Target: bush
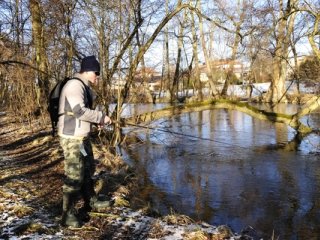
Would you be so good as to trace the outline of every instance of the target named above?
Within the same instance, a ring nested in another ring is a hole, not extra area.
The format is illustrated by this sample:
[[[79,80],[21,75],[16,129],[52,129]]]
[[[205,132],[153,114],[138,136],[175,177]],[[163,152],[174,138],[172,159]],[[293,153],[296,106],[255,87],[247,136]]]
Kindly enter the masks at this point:
[[[320,83],[320,70],[319,72],[320,66],[320,61],[317,57],[313,56],[309,56],[299,65],[298,70],[299,71],[294,71],[296,72],[292,74],[291,78],[295,78],[297,77],[303,82],[310,86],[312,86]]]

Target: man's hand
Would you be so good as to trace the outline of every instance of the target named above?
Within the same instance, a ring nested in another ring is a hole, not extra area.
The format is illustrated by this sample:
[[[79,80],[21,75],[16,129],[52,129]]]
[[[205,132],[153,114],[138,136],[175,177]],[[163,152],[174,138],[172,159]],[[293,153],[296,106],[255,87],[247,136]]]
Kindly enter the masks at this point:
[[[107,116],[105,116],[104,121],[105,126],[106,125],[110,125],[112,122],[111,118]]]

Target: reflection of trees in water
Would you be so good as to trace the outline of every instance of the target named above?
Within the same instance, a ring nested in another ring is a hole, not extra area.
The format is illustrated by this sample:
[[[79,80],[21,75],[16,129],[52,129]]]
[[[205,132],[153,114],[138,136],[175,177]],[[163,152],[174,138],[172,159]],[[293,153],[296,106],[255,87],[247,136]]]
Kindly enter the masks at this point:
[[[291,152],[280,150],[290,144],[300,142],[294,138],[289,141],[290,131],[285,124],[274,124],[231,110],[214,110],[192,113],[187,113],[168,120],[165,124],[177,132],[214,139],[222,139],[231,145],[235,141],[245,141],[245,148],[240,149],[227,147],[208,141],[196,140],[167,133],[163,133],[164,145],[159,145],[148,143],[153,141],[152,137],[147,139],[145,149],[139,151],[143,156],[137,156],[142,168],[149,166],[146,174],[153,175],[155,171],[168,171],[160,176],[164,179],[154,185],[169,189],[168,193],[155,194],[156,201],[162,201],[166,204],[157,204],[168,209],[171,205],[181,213],[188,213],[192,218],[212,220],[216,222],[230,221],[239,225],[252,222],[264,233],[270,233],[267,237],[271,237],[270,229],[274,229],[276,235],[280,233],[295,236],[301,233],[301,237],[311,234],[310,229],[320,232],[317,218],[319,214],[319,195],[317,190],[305,190],[306,184],[310,183],[310,179],[316,178],[318,182],[312,183],[309,188],[320,188],[320,174],[314,174],[308,167],[309,162],[301,161],[301,166],[296,152]],[[153,166],[155,161],[164,161],[168,168],[163,169],[158,166]],[[223,173],[228,170],[228,177],[224,179]],[[305,220],[311,225],[300,223]],[[318,233],[313,233],[313,238]],[[156,151],[162,151],[160,155]],[[302,185],[301,181],[306,181]]]
[[[274,123],[275,135],[276,144],[277,143],[284,143],[288,142],[288,130],[287,126],[281,123]]]

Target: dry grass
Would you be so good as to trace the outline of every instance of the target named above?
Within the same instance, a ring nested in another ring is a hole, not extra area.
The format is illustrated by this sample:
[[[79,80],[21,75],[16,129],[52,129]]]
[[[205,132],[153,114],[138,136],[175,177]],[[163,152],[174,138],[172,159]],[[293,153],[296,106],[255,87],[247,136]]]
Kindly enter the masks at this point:
[[[125,199],[127,198],[127,197],[130,193],[130,191],[126,186],[120,185],[114,193],[114,198],[115,202],[114,204],[115,206],[124,207],[129,207],[130,205],[129,201]]]
[[[34,209],[30,207],[22,205],[16,205],[13,207],[13,211],[16,216],[20,217],[20,218],[25,216],[30,215],[34,212]]]
[[[4,205],[2,204],[0,204],[0,212],[5,212],[6,209]]]
[[[160,221],[156,220],[152,225],[148,235],[148,238],[159,239],[160,239],[167,235],[169,233],[167,232],[163,229],[163,227],[160,223]]]
[[[172,213],[168,215],[164,217],[163,216],[163,221],[167,223],[167,224],[178,225],[185,225],[190,224],[194,221],[191,218],[185,215],[175,214],[176,213]]]
[[[197,231],[184,234],[184,239],[187,240],[207,240],[209,239],[207,235],[207,234],[200,230]]]
[[[2,190],[0,190],[0,198],[11,199],[13,195],[13,194],[6,192],[5,192]]]
[[[116,196],[114,199],[114,206],[121,207],[129,207],[130,205],[129,201],[128,201],[124,198],[120,196]]]
[[[28,227],[24,232],[25,233],[40,233],[38,234],[45,233],[49,234],[51,233],[47,228],[40,224],[36,223],[31,223]]]
[[[232,231],[228,226],[223,225],[219,226],[218,226],[217,230],[218,232],[219,233],[212,236],[212,240],[217,240],[228,239],[232,237],[233,236],[233,232]]]
[[[53,138],[50,136],[44,136],[46,137],[38,138],[34,140],[30,143],[32,145],[30,146],[34,146],[36,147],[40,145],[46,144],[50,142],[50,138],[51,139]]]

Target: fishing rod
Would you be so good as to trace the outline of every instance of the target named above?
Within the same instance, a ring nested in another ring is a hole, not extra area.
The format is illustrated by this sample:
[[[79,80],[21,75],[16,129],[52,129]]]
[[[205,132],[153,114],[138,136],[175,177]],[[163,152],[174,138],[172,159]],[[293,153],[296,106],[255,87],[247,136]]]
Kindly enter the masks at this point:
[[[163,132],[172,134],[177,135],[182,137],[186,137],[191,138],[202,140],[209,141],[221,144],[230,146],[235,147],[246,149],[246,147],[243,147],[238,145],[232,144],[225,142],[220,141],[211,139],[212,138],[207,138],[195,136],[188,134],[186,134],[179,132],[168,130],[163,128],[146,126],[135,124],[125,122],[113,121],[113,123],[117,123],[121,125],[125,125],[135,127],[151,130]]]

